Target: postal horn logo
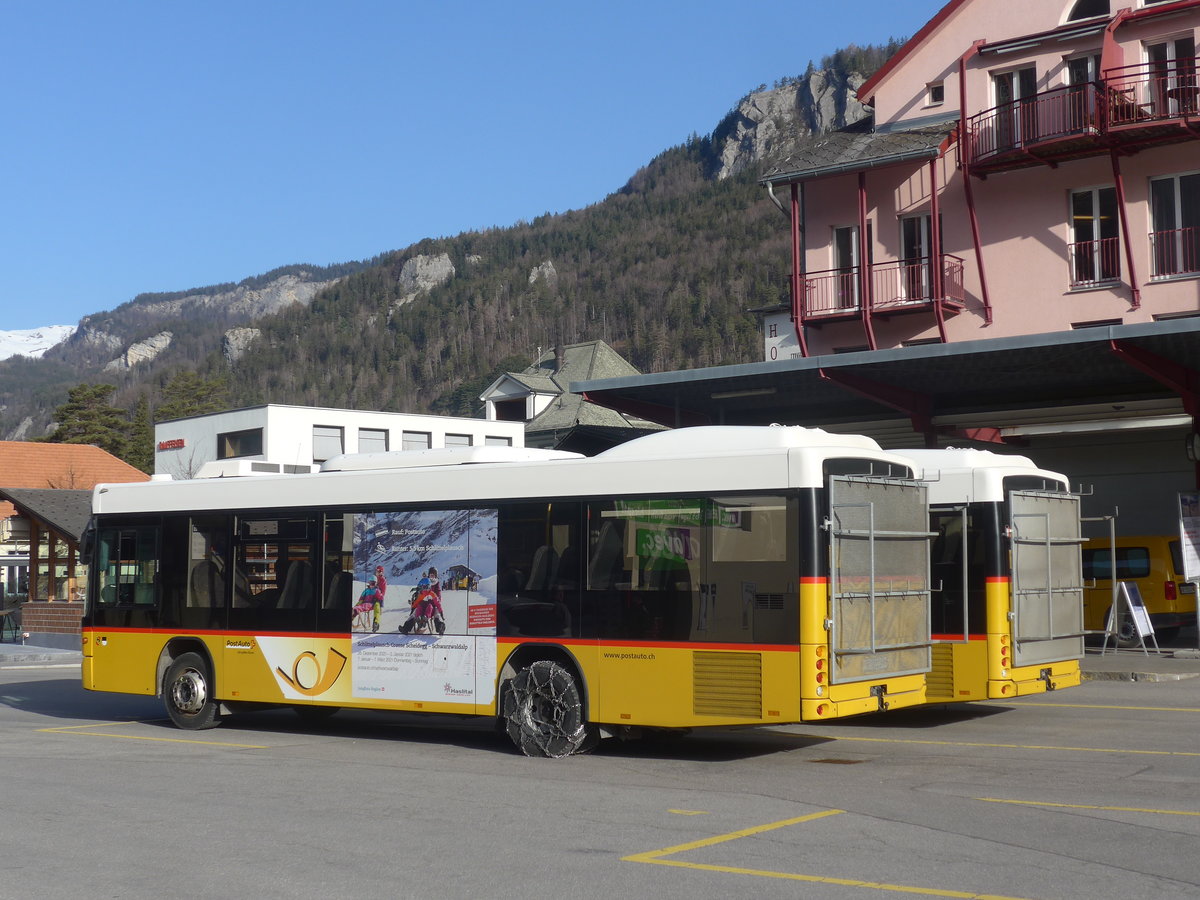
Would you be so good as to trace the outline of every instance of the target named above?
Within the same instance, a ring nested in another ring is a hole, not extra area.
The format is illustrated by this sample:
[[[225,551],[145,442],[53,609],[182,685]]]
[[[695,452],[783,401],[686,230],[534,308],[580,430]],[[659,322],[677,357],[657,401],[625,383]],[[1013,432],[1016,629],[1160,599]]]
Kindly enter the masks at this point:
[[[316,697],[327,691],[337,680],[346,665],[347,657],[332,647],[328,647],[325,665],[321,664],[315,652],[306,650],[297,655],[292,664],[290,675],[283,667],[276,667],[276,674],[296,691],[306,696]]]

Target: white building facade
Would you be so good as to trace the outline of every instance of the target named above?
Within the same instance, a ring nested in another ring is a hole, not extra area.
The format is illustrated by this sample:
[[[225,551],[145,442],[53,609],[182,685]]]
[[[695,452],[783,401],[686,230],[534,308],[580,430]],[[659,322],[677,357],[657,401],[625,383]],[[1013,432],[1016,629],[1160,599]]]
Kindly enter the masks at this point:
[[[168,421],[155,425],[155,474],[181,479],[194,477],[203,464],[219,460],[265,460],[300,472],[340,454],[433,449],[462,446],[524,446],[524,423],[438,416],[270,404]]]

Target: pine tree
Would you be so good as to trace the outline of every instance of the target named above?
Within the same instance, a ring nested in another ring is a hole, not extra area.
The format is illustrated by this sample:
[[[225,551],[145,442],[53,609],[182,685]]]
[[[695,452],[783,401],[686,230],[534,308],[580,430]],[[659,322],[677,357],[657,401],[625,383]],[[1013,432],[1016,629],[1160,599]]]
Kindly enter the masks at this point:
[[[154,439],[153,428],[150,421],[149,402],[143,394],[138,400],[130,427],[128,452],[124,460],[144,472],[151,473],[154,465]]]
[[[193,371],[180,371],[173,375],[162,389],[162,399],[155,411],[154,421],[158,422],[222,411],[229,407],[229,388],[227,379],[223,376],[206,379]]]
[[[69,390],[67,402],[55,410],[54,418],[58,423],[56,430],[42,439],[48,442],[59,443],[92,444],[124,460],[130,448],[130,422],[126,411],[109,404],[116,389],[114,385],[102,384],[81,384]]]

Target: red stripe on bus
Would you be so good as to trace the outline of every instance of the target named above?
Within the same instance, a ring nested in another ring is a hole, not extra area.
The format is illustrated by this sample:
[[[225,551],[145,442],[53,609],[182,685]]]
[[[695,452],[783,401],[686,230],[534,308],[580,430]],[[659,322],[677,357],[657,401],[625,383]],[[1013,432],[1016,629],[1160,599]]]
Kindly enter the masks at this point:
[[[195,629],[183,631],[173,629],[93,626],[82,629],[84,634],[110,634],[115,633],[130,634],[165,635],[176,637],[266,637],[309,638],[350,637],[351,633],[338,631],[322,632],[295,632],[252,630],[217,630]]]
[[[791,652],[799,652],[799,645],[730,643],[678,641],[595,640],[587,639],[575,639],[498,637],[496,642],[507,645],[528,644],[552,644],[566,646],[594,647],[603,649],[620,648],[672,649],[727,650]]]

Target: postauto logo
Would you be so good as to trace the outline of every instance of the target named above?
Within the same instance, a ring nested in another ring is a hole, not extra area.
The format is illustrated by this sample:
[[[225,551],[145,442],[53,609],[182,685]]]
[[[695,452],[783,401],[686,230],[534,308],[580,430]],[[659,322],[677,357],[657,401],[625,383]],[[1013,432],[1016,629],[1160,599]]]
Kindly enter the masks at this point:
[[[328,647],[325,663],[322,665],[314,651],[304,651],[297,655],[292,664],[290,674],[280,667],[276,667],[276,675],[298,692],[306,696],[315,697],[324,693],[336,682],[347,662],[347,657],[332,647]]]
[[[323,651],[313,651],[310,643],[283,638],[261,636],[257,639],[272,673],[286,697],[298,698],[316,698],[327,692],[338,680],[347,664],[347,657],[331,645]]]

